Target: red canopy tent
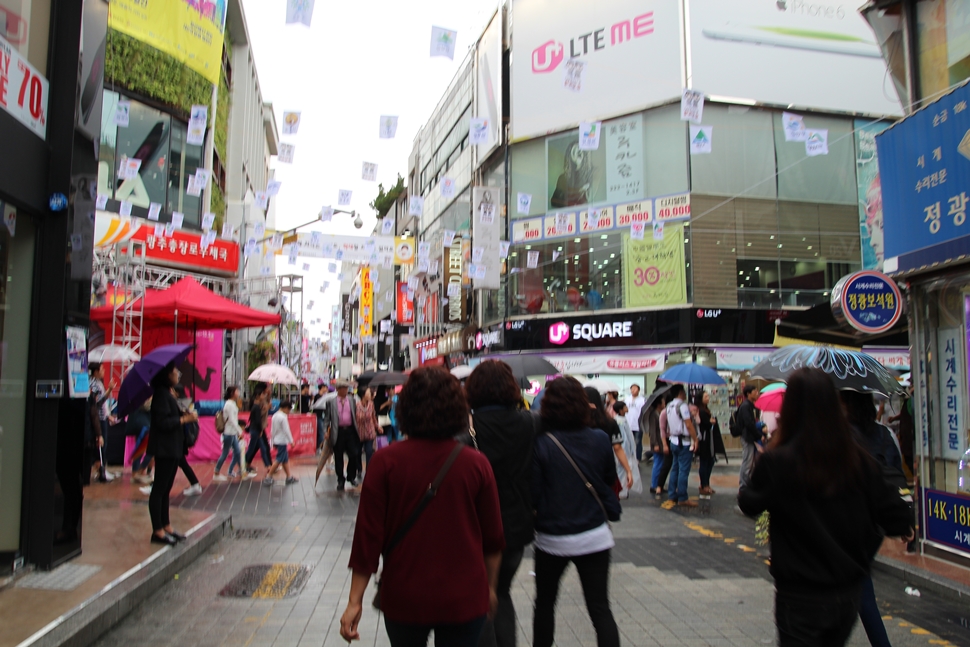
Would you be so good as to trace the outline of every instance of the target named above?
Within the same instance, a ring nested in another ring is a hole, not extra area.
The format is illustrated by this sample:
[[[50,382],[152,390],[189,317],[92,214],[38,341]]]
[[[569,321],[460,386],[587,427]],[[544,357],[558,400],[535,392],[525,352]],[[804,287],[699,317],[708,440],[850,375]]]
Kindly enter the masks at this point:
[[[194,279],[186,277],[164,290],[146,289],[142,326],[144,330],[178,326],[183,328],[233,330],[247,328],[279,325],[281,319],[279,315],[250,308],[218,295],[203,287]],[[101,324],[109,324],[115,316],[115,308],[110,306],[91,309],[91,321]],[[136,302],[134,308],[139,309],[141,305]]]

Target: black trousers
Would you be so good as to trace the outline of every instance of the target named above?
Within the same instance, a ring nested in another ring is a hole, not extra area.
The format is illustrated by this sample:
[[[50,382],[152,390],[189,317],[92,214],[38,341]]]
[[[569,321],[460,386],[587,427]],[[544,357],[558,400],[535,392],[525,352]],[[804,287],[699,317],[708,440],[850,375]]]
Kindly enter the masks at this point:
[[[197,485],[199,481],[193,469],[187,461],[187,458],[184,454],[179,460],[178,465],[189,481],[191,486]]]
[[[570,561],[575,564],[581,581],[586,606],[596,632],[598,647],[619,647],[619,632],[610,608],[609,597],[609,577],[611,550],[586,555],[566,557],[552,555],[535,548],[536,593],[533,628],[533,647],[551,647],[554,641],[555,627],[555,608],[561,578]]]
[[[245,457],[247,468],[251,468],[253,459],[255,458],[257,452],[260,452],[265,467],[270,467],[272,463],[267,442],[263,434],[261,433],[256,435],[250,433],[250,438]]]
[[[169,502],[170,492],[175,480],[179,465],[179,458],[163,458],[155,456],[155,476],[149,500],[149,510],[153,531],[161,530],[170,524],[169,517]]]
[[[523,557],[524,547],[512,547],[503,551],[497,586],[498,607],[494,617],[486,622],[479,641],[479,647],[515,647],[517,619],[511,596],[511,587],[515,574],[519,567]]]
[[[385,617],[385,627],[392,647],[427,647],[429,635],[434,630],[435,638],[435,647],[475,647],[478,643],[479,636],[486,618],[483,616],[461,624],[425,625],[415,625],[395,622]]]
[[[860,611],[861,587],[849,592],[823,593],[808,595],[777,591],[775,615],[778,632],[778,643],[780,647],[839,647],[845,645]]]
[[[356,430],[350,425],[349,427],[340,427],[337,432],[337,438],[334,446],[335,468],[338,485],[343,485],[345,481],[344,472],[344,457],[347,456],[346,480],[355,481],[357,477],[360,457],[360,443]]]

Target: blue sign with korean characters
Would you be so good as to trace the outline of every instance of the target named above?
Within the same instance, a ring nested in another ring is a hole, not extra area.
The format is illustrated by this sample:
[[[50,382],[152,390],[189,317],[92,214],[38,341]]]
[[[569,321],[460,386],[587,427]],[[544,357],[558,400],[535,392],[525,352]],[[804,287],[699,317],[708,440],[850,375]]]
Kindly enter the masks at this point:
[[[970,224],[967,220],[967,210],[970,199],[970,83],[966,83],[876,136],[883,203],[885,258],[884,271],[891,273],[907,271],[955,259],[970,252]]]
[[[963,496],[935,490],[925,489],[923,493],[923,512],[925,535],[927,540],[953,548],[970,555],[970,497]]]
[[[838,281],[832,291],[831,300],[832,311],[837,320],[863,333],[876,334],[890,330],[899,320],[902,313],[902,304],[901,293],[894,280],[882,273],[871,270],[864,270],[847,275]]]

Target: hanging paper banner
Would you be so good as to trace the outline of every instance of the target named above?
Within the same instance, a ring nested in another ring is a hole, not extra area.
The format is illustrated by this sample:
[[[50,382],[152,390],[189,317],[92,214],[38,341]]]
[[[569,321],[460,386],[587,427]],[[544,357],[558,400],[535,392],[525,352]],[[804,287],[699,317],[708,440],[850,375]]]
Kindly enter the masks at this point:
[[[204,137],[208,119],[208,107],[204,105],[192,105],[190,113],[190,118],[187,130],[186,138],[186,142],[191,145],[200,146],[204,144]]]
[[[827,143],[828,129],[807,129],[807,136],[805,140],[806,154],[809,157],[824,155],[828,155],[828,147]]]
[[[712,151],[712,138],[713,126],[703,126],[689,125],[690,147],[690,154],[710,154]]]
[[[113,116],[113,122],[115,126],[127,128],[129,126],[130,114],[130,101],[123,99],[119,99],[116,105],[115,112]]]
[[[280,143],[277,158],[280,163],[290,164],[294,163],[295,151],[295,145],[286,143]]]
[[[580,150],[597,150],[599,147],[601,127],[601,122],[581,122],[579,126],[579,142],[578,146]]]
[[[377,164],[369,162],[362,162],[362,179],[365,181],[369,181],[371,182],[376,181],[377,169]]]
[[[489,143],[489,122],[487,118],[474,117],[470,119],[469,130],[469,145],[481,145]]]
[[[294,135],[298,133],[299,128],[301,121],[301,111],[285,111],[283,115],[282,135]]]
[[[581,92],[587,64],[587,63],[577,58],[569,58],[564,65],[563,87],[568,90],[575,92]]]
[[[352,196],[352,190],[338,190],[338,206],[349,206],[351,202]]]
[[[701,123],[703,115],[704,101],[704,95],[701,91],[689,89],[684,89],[682,94],[681,107],[681,120],[697,124]]]
[[[519,192],[517,196],[517,213],[524,215],[528,215],[530,212],[532,196],[529,194]]]
[[[436,26],[432,26],[430,53],[430,57],[442,56],[453,60],[455,49],[457,33],[456,31]]]
[[[152,221],[158,221],[160,213],[161,205],[158,203],[151,202],[149,206],[148,219]]]
[[[303,24],[310,28],[314,5],[314,0],[287,0],[286,24]]]
[[[808,137],[808,132],[804,124],[804,120],[803,116],[787,112],[783,112],[782,119],[782,123],[786,141],[793,142],[804,142]]]
[[[268,180],[266,188],[266,194],[271,197],[278,195],[281,187],[282,182],[277,180]]]
[[[395,223],[393,219],[386,215],[382,222],[382,226],[381,230],[383,235],[387,236],[393,234],[394,230]]]
[[[409,210],[408,212],[410,216],[421,216],[423,212],[424,197],[413,195],[409,197]]]
[[[443,177],[440,183],[440,193],[442,198],[448,199],[454,197],[455,193],[455,182],[453,178]]]
[[[398,124],[398,116],[392,116],[382,115],[380,119],[379,137],[382,139],[390,139],[395,137]]]

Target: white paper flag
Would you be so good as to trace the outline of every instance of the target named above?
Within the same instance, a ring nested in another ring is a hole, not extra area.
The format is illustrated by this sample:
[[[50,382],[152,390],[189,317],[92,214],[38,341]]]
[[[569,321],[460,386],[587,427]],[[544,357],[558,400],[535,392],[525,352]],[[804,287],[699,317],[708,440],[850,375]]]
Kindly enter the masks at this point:
[[[478,246],[474,246],[472,252],[472,257],[473,263],[478,264],[482,262],[484,254],[484,248]]]
[[[106,209],[107,205],[108,197],[106,194],[98,194],[96,200],[96,207],[98,210],[102,210]]]
[[[121,201],[119,211],[120,215],[125,216],[130,216],[132,208],[132,203],[128,201]]]
[[[394,219],[386,215],[383,220],[381,229],[382,235],[387,236],[393,234],[395,224]]]
[[[122,167],[119,172],[119,174],[122,179],[133,179],[137,177],[142,163],[141,159],[124,158],[122,161]]]
[[[342,250],[337,249],[334,255],[336,260],[341,261],[342,261],[344,254],[343,250]]]
[[[211,170],[200,167],[196,169],[194,177],[200,188],[200,189],[204,190],[208,185],[211,178]]]
[[[266,193],[269,196],[275,196],[279,193],[281,186],[281,181],[275,180],[270,180],[267,182]]]
[[[174,233],[176,229],[174,222],[170,222],[165,225],[165,235],[169,238],[173,237]]]
[[[690,143],[690,154],[710,154],[712,151],[712,142],[713,126],[705,126],[689,125]]]
[[[417,264],[417,272],[422,273],[427,273],[430,268],[430,263],[429,259],[425,257],[426,258],[419,258]]]
[[[116,126],[123,127],[129,127],[130,111],[130,102],[126,100],[119,100],[116,105],[113,121]]]
[[[381,285],[380,282],[374,282],[373,285],[373,290],[375,294],[380,293],[381,289]]]
[[[189,145],[200,146],[204,144],[204,138],[208,120],[208,107],[204,105],[192,105],[190,113],[190,118],[187,131],[186,141]]]
[[[382,261],[382,266],[386,269],[391,269],[393,266],[393,255],[388,254],[383,256]]]
[[[338,206],[349,206],[351,202],[352,194],[352,190],[338,190]]]
[[[197,176],[194,175],[189,177],[189,178],[186,190],[186,195],[197,197],[201,195],[202,191],[202,185]]]
[[[633,240],[643,240],[645,231],[645,223],[641,222],[635,222],[631,224],[630,238]]]
[[[310,271],[310,264],[308,263],[303,263],[302,267],[303,271],[308,272]]]
[[[277,158],[280,163],[291,164],[294,162],[295,154],[295,145],[287,143],[281,143],[279,146],[279,150]]]
[[[257,244],[256,239],[251,236],[247,241],[245,247],[245,254],[247,257],[255,253]]]
[[[439,265],[439,261],[435,260],[431,262],[429,270],[429,274],[433,276],[438,274]]]
[[[341,273],[338,273],[337,278],[338,281],[343,281],[344,277],[344,275],[341,271]]]
[[[539,256],[539,251],[529,251],[527,254],[527,267],[531,269],[537,268],[538,264]]]
[[[171,224],[177,229],[181,229],[184,219],[184,214],[180,212],[173,212]]]
[[[419,284],[419,281],[417,277],[412,276],[407,280],[407,285],[410,290],[416,290]]]
[[[787,112],[783,112],[782,119],[783,128],[785,135],[785,140],[791,142],[804,142],[808,137],[808,132],[805,126],[803,116]]]
[[[418,242],[418,258],[429,258],[431,246],[429,242]]]
[[[259,191],[255,195],[255,205],[260,209],[265,211],[268,207],[268,203],[269,197],[266,192]]]
[[[235,233],[235,227],[228,223],[224,223],[222,228],[222,232],[221,237],[226,240],[233,240]]]
[[[523,193],[519,192],[517,199],[517,211],[519,214],[528,215],[530,211],[532,197],[531,194]]]
[[[379,136],[382,139],[390,139],[395,137],[398,124],[398,116],[393,116],[383,115],[380,117]]]
[[[681,108],[681,120],[691,122],[696,124],[700,124],[703,116],[704,100],[704,93],[698,90],[687,89],[685,88],[682,93]]]
[[[214,223],[215,215],[214,213],[204,213],[202,221],[202,229],[207,232],[211,230]]]
[[[423,211],[424,198],[416,195],[409,196],[409,215],[414,216],[421,216]]]
[[[475,279],[481,280],[485,279],[487,271],[487,266],[479,264],[475,266],[475,270],[472,276]]]
[[[561,252],[557,251],[553,251],[552,254],[552,260],[555,261],[558,259],[561,254]]]
[[[330,282],[328,281],[324,281],[322,286],[321,291],[326,291],[328,288],[330,284]]]
[[[504,259],[508,258],[510,242],[506,241],[499,241],[499,256]]]
[[[302,23],[308,27],[311,26],[311,22],[314,6],[314,0],[287,0],[286,24]]]
[[[653,236],[654,240],[662,241],[664,238],[664,222],[655,222],[653,225]]]
[[[443,247],[451,247],[454,241],[456,233],[454,230],[445,229],[443,232]]]
[[[493,203],[483,201],[479,206],[479,220],[482,225],[491,225],[494,223],[496,210],[496,205]]]
[[[434,57],[439,56],[443,56],[453,60],[454,56],[457,32],[442,27],[432,26],[430,56]]]
[[[828,154],[828,147],[827,143],[828,129],[807,129],[807,137],[805,141],[806,155],[810,157]]]
[[[160,213],[161,205],[158,203],[151,202],[149,206],[148,219],[154,221],[158,221]]]
[[[581,122],[579,126],[579,144],[578,146],[580,150],[598,150],[600,141],[601,122]]]
[[[298,132],[301,120],[301,111],[284,111],[283,117],[282,134],[285,135],[296,135]]]
[[[362,162],[362,179],[366,181],[376,181],[377,167],[377,163],[366,162]]]
[[[337,272],[337,267],[336,263],[329,263],[328,266],[328,272],[333,273]]]
[[[199,104],[191,106],[190,112],[190,121],[200,121],[204,123],[208,122],[208,106]]]
[[[334,212],[332,207],[328,206],[324,206],[321,210],[319,215],[319,219],[323,222],[328,222],[332,220]]]
[[[487,118],[470,118],[469,133],[469,145],[483,145],[488,143],[489,139],[489,122]]]
[[[254,227],[254,234],[257,239],[262,239],[265,235],[265,224],[261,222],[257,222]]]
[[[587,64],[587,63],[577,58],[569,58],[565,63],[563,70],[563,87],[568,90],[575,92],[581,92]]]
[[[453,178],[443,177],[440,183],[440,191],[441,197],[446,199],[454,197],[455,193],[455,182]]]
[[[311,246],[315,248],[320,248],[322,245],[322,232],[311,232]]]
[[[157,223],[154,228],[154,234],[156,238],[163,237],[165,230],[165,225],[161,223]]]
[[[261,275],[265,276],[269,276],[271,272],[271,267],[265,265],[261,267]]]

